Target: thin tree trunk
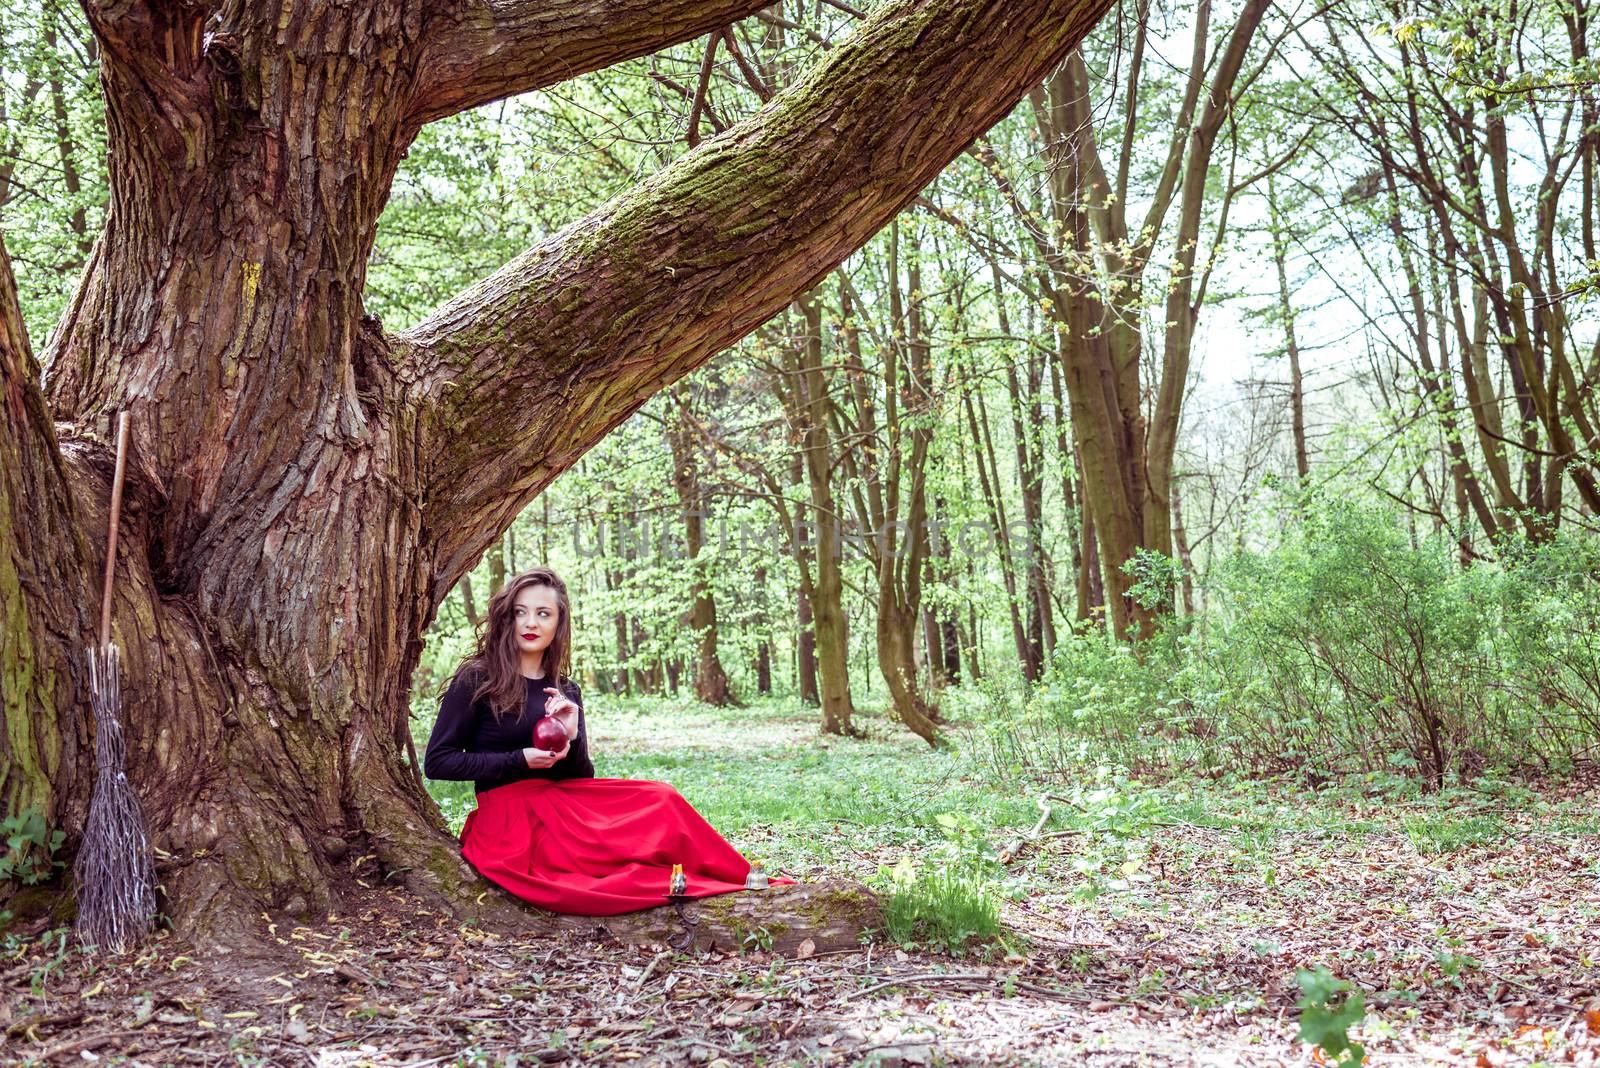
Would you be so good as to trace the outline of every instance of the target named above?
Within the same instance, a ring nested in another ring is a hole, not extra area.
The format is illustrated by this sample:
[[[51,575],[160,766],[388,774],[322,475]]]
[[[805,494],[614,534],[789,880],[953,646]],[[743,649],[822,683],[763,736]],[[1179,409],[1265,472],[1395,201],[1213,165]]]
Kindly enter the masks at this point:
[[[1183,519],[1178,479],[1171,483],[1171,499],[1173,523],[1173,534],[1178,560],[1182,568],[1181,587],[1183,609],[1185,616],[1192,618],[1196,613],[1193,576],[1193,564]]]
[[[988,418],[980,388],[962,386],[962,401],[967,413],[969,430],[974,446],[974,458],[999,558],[1002,581],[1004,585],[1013,639],[1024,678],[1035,680],[1038,676],[1038,661],[1035,648],[1029,639],[1016,586],[1016,569],[1011,549],[1003,495],[991,436],[988,432]]]
[[[1433,357],[1429,323],[1420,269],[1411,251],[1411,238],[1402,232],[1399,190],[1392,173],[1385,176],[1390,214],[1389,221],[1407,285],[1412,345],[1422,370],[1419,379],[1424,394],[1432,404],[1440,421],[1452,479],[1471,505],[1481,527],[1491,541],[1497,536],[1499,527],[1465,451],[1463,436],[1455,416],[1456,400],[1452,381],[1441,372],[1448,369],[1448,361],[1441,359],[1442,367],[1437,366]],[[1427,236],[1428,251],[1436,257],[1438,253],[1436,237],[1430,231]],[[1466,530],[1460,533],[1464,551],[1470,545]]]
[[[549,567],[552,559],[550,544],[550,500],[548,494],[542,494],[542,521],[540,525],[540,545],[541,549],[540,564]]]
[[[1088,617],[1089,608],[1086,601],[1084,558],[1082,530],[1085,518],[1079,494],[1075,490],[1076,454],[1069,441],[1070,422],[1062,388],[1060,364],[1060,340],[1057,336],[1057,359],[1050,361],[1050,368],[1061,494],[1070,541],[1070,562],[1075,581],[1075,619],[1082,621]]]
[[[1080,622],[1090,620],[1103,620],[1105,613],[1105,596],[1099,557],[1099,545],[1092,514],[1089,509],[1087,496],[1080,491],[1079,555],[1081,564],[1077,576],[1077,617]]]
[[[677,407],[677,424],[667,432],[674,466],[673,483],[683,515],[686,552],[691,579],[689,593],[692,603],[687,616],[687,624],[696,636],[697,651],[694,674],[694,686],[697,698],[704,703],[720,707],[739,704],[718,655],[718,631],[715,601],[710,581],[705,572],[708,558],[702,557],[704,542],[704,521],[708,516],[707,501],[700,482],[698,458],[687,421],[693,417],[691,393],[686,383],[674,388]]]
[[[969,677],[975,681],[981,678],[981,666],[980,657],[981,635],[978,616],[975,603],[969,602],[968,611],[968,629],[969,641],[967,647],[968,660],[967,669]]]
[[[75,143],[69,124],[65,88],[60,67],[60,51],[58,46],[55,8],[46,6],[43,35],[47,51],[48,83],[55,139],[63,186],[73,203],[68,225],[76,236],[77,258],[60,265],[64,273],[80,270],[93,242],[88,230],[87,213],[81,201],[82,181],[76,158]]]
[[[907,290],[911,295],[910,307],[906,308],[900,280],[899,223],[891,223],[889,242],[889,296],[894,335],[885,352],[883,403],[887,464],[873,468],[881,477],[882,516],[875,529],[878,600],[878,663],[890,693],[893,713],[913,732],[933,746],[945,744],[937,728],[940,718],[918,686],[914,652],[920,606],[920,582],[926,551],[926,463],[932,432],[923,418],[906,428],[901,413],[920,415],[929,404],[930,348],[921,313],[922,292],[919,250],[913,245],[907,264]],[[898,528],[903,513],[905,547],[901,548]]]
[[[614,692],[625,695],[631,695],[632,687],[629,667],[631,659],[629,645],[630,632],[627,613],[620,609],[613,614],[613,623],[616,646],[615,670],[613,688]],[[602,572],[608,593],[614,594],[621,588],[622,576],[621,568],[612,568],[602,561]]]
[[[1024,625],[1027,654],[1024,662],[1025,678],[1035,682],[1040,676],[1048,645],[1053,645],[1053,628],[1049,622],[1049,600],[1044,578],[1042,503],[1042,466],[1035,438],[1038,424],[1035,415],[1040,376],[1036,370],[1041,364],[1031,352],[1026,364],[1029,370],[1029,390],[1025,396],[1013,363],[1006,363],[1006,373],[1018,477],[1020,482],[1025,534],[1020,562],[1023,568],[1025,612]],[[1051,640],[1046,642],[1047,631]]]
[[[940,636],[942,641],[943,657],[948,685],[958,685],[962,682],[961,673],[959,624],[955,616],[946,616],[940,622]]]
[[[860,734],[853,722],[854,710],[848,675],[848,632],[843,606],[843,569],[841,528],[833,488],[833,446],[829,437],[829,411],[832,405],[823,366],[821,305],[813,292],[796,301],[804,335],[797,349],[797,406],[795,414],[800,429],[815,546],[816,579],[810,595],[816,641],[823,732],[849,736]]]
[[[491,595],[500,592],[507,584],[506,534],[492,542],[488,555],[490,591]]]
[[[772,693],[771,656],[770,642],[768,638],[770,631],[770,623],[767,617],[766,606],[767,602],[764,594],[758,602],[759,607],[752,620],[762,637],[757,642],[754,667],[757,683],[757,692],[766,697]],[[766,591],[769,574],[765,566],[755,568],[754,577],[755,586],[758,591]]]
[[[797,641],[797,683],[801,700],[809,704],[820,706],[814,618],[810,599],[802,588],[797,588],[797,625],[799,629]]]
[[[1288,281],[1286,223],[1279,209],[1274,178],[1269,174],[1266,184],[1273,254],[1278,290],[1278,311],[1285,335],[1285,351],[1289,362],[1290,382],[1290,407],[1292,442],[1297,476],[1303,487],[1309,478],[1309,466],[1304,407],[1304,387],[1295,316]]]
[[[648,636],[636,614],[631,620],[633,653],[629,657],[634,663],[643,665],[635,668],[635,687],[640,693],[657,694],[664,692],[665,686],[664,668],[659,656],[647,661],[639,653],[643,648]]]
[[[756,657],[755,670],[757,678],[757,692],[763,696],[770,696],[773,691],[772,687],[771,654],[770,645],[765,639],[758,643]]]
[[[936,666],[938,680],[937,685],[941,687],[959,683],[961,672],[956,619],[952,611],[942,615],[930,611],[929,619],[933,626],[930,635],[930,662]],[[956,577],[950,545],[949,528],[945,527],[938,540],[938,544],[929,561],[937,561],[938,574],[947,584],[956,585]],[[943,496],[936,498],[935,505],[938,514],[943,517],[947,510],[947,502]]]

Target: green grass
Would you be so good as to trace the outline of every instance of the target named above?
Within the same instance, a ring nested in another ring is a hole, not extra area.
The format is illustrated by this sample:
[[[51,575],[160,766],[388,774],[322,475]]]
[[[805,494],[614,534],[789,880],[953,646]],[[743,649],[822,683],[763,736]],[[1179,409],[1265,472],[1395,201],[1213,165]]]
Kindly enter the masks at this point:
[[[1249,886],[1287,900],[1315,899],[1291,858],[1339,844],[1353,855],[1378,857],[1407,840],[1424,856],[1508,845],[1534,824],[1580,831],[1593,825],[1582,801],[1552,803],[1511,783],[1486,780],[1483,788],[1452,787],[1434,795],[1393,774],[1354,775],[1312,788],[1293,778],[1183,777],[1140,783],[1110,764],[1093,764],[1044,780],[997,774],[993,763],[982,759],[982,732],[956,730],[954,751],[935,751],[874,709],[857,718],[869,735],[863,740],[824,738],[817,729],[817,712],[793,700],[762,700],[742,709],[717,709],[674,698],[624,699],[591,694],[587,705],[592,754],[599,776],[670,781],[738,850],[777,873],[810,879],[824,874],[869,880],[884,894],[898,938],[949,947],[991,937],[1006,900],[1074,900],[1117,911],[1147,909],[1161,885],[1197,870],[1216,870],[1225,886]],[[1035,827],[1043,798],[1052,810],[1044,830],[1077,832],[1002,868],[992,860],[1004,843]],[[470,782],[429,784],[451,826],[458,830],[473,801]],[[1168,830],[1187,828],[1190,842],[1208,843],[1201,855],[1186,846],[1151,862],[1151,841]],[[417,722],[419,750],[431,723]]]
[[[1451,853],[1474,846],[1490,846],[1500,844],[1507,836],[1506,826],[1496,817],[1473,815],[1460,816],[1441,812],[1403,816],[1403,827],[1414,847],[1423,855],[1434,855]]]
[[[949,951],[960,951],[969,941],[990,941],[1000,934],[999,901],[992,884],[979,873],[962,871],[957,865],[934,861],[920,865],[907,856],[878,882],[888,936],[897,943],[937,947]]]

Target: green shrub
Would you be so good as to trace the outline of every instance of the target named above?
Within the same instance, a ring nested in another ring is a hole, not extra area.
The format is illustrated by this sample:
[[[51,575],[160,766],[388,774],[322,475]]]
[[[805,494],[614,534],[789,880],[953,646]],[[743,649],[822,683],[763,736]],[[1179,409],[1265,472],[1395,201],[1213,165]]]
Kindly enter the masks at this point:
[[[48,832],[43,816],[33,807],[22,812],[9,815],[0,821],[0,834],[5,838],[6,850],[0,857],[0,883],[19,882],[24,885],[34,885],[48,879],[61,863],[53,859],[66,838],[63,831]]]
[[[1309,513],[1270,553],[1238,555],[1223,572],[1221,620],[1199,652],[1204,666],[1194,671],[1230,696],[1228,740],[1250,764],[1404,769],[1440,787],[1450,773],[1475,775],[1492,763],[1565,761],[1594,749],[1600,706],[1600,581],[1600,560],[1593,545],[1562,538],[1540,547],[1512,546],[1502,561],[1459,566],[1456,544],[1443,535],[1413,540],[1393,517],[1373,509],[1338,502]]]
[[[1600,750],[1600,542],[1561,534],[1539,545],[1508,541],[1499,560],[1461,565],[1458,546],[1446,536],[1415,536],[1389,512],[1344,501],[1302,501],[1295,522],[1281,525],[1266,549],[1239,552],[1215,568],[1204,587],[1207,611],[1195,620],[1179,620],[1134,648],[1095,629],[1068,633],[1057,645],[1043,681],[1031,689],[991,688],[984,746],[995,774],[1069,775],[1088,761],[1107,761],[1139,772],[1158,767],[1303,775],[1315,780],[1346,772],[1399,773],[1441,788],[1453,777],[1475,777],[1495,765],[1566,768]]]
[[[1199,738],[1185,737],[1185,716],[1172,685],[1178,664],[1173,640],[1162,634],[1137,650],[1096,628],[1083,628],[1061,634],[1044,679],[1035,687],[1007,686],[992,679],[983,680],[989,711],[984,723],[984,751],[996,776],[1007,777],[1023,771],[1072,778],[1085,763],[1106,761],[1135,769],[1176,759],[1204,762],[1208,758]]]
[[[1360,992],[1352,990],[1352,983],[1337,978],[1324,968],[1320,967],[1313,971],[1302,969],[1294,977],[1303,994],[1297,1005],[1300,1010],[1298,1038],[1319,1048],[1334,1063],[1362,1064],[1365,1060],[1364,1047],[1350,1041],[1347,1032],[1365,1018],[1364,998]],[[1346,995],[1338,1001],[1333,1000],[1339,994]]]

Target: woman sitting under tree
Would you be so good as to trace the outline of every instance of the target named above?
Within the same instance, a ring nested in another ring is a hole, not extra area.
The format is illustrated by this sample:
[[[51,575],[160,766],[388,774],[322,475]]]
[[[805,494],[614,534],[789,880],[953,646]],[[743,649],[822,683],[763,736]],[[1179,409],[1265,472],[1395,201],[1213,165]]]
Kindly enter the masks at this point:
[[[669,783],[596,778],[590,756],[580,687],[566,675],[571,644],[569,604],[564,582],[549,568],[535,568],[516,576],[492,597],[477,648],[458,668],[445,692],[424,758],[424,773],[431,779],[474,781],[477,803],[462,831],[462,855],[486,878],[543,909],[583,915],[611,915],[667,904],[675,896],[704,897],[745,889],[752,867]],[[533,740],[545,718],[560,724],[560,749],[541,748]],[[674,870],[681,865],[683,879],[675,887]]]

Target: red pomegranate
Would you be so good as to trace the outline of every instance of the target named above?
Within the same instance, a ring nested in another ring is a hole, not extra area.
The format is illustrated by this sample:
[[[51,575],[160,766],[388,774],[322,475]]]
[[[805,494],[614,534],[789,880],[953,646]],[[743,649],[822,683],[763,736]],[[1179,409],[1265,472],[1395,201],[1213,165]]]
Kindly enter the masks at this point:
[[[540,719],[535,726],[533,736],[534,747],[554,753],[559,752],[567,745],[568,739],[566,731],[562,724],[547,716]]]

